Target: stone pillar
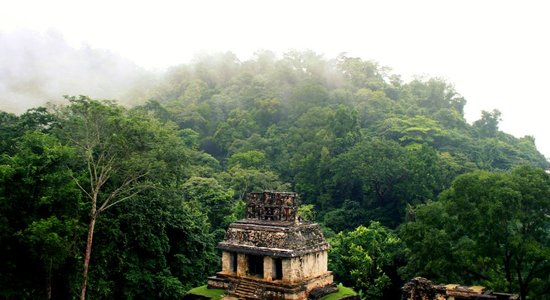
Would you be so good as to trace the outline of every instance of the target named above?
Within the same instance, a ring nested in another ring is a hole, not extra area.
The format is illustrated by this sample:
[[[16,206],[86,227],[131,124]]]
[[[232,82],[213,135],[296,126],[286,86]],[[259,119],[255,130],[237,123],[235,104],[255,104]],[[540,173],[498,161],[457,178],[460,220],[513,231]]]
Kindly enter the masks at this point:
[[[291,281],[293,279],[291,273],[292,275],[291,268],[291,259],[289,258],[283,258],[282,261],[282,266],[283,280],[287,281]]]
[[[328,251],[326,250],[324,251],[323,252],[323,273],[328,272]]]
[[[272,257],[268,256],[264,256],[263,265],[263,272],[264,270],[263,278],[264,280],[268,280],[270,281],[272,280],[273,266],[273,261]]]
[[[232,273],[232,271],[230,267],[231,261],[231,253],[230,253],[226,251],[222,251],[222,272],[225,273]]]
[[[248,261],[247,256],[246,254],[238,253],[237,260],[237,276],[246,276],[246,275],[248,272]]]
[[[325,250],[318,253],[318,258],[317,262],[318,266],[318,275],[328,272],[328,251]]]

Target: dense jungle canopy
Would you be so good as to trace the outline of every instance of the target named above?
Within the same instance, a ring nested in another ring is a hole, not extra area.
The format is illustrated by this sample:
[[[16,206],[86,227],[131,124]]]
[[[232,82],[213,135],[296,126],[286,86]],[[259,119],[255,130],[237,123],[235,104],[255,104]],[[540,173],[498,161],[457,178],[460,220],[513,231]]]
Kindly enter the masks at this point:
[[[343,55],[329,60],[311,51],[285,53],[281,58],[268,51],[260,51],[251,60],[241,61],[232,53],[199,56],[191,63],[170,68],[142,97],[150,100],[129,106],[83,96],[66,96],[66,104],[33,108],[20,115],[0,111],[0,299],[72,299],[80,295],[90,221],[95,222],[87,282],[87,299],[178,299],[190,288],[200,285],[220,268],[216,247],[229,223],[243,217],[243,199],[247,192],[266,190],[296,191],[300,196],[302,217],[320,223],[333,246],[328,260],[337,280],[360,291],[368,299],[398,299],[400,285],[414,276],[425,276],[440,283],[482,284],[498,291],[518,293],[524,299],[550,299],[550,177],[544,170],[550,167],[548,160],[537,150],[532,136],[518,138],[499,130],[500,111],[480,111],[480,119],[470,124],[463,118],[466,101],[450,83],[437,78],[418,78],[407,82],[375,62]]]

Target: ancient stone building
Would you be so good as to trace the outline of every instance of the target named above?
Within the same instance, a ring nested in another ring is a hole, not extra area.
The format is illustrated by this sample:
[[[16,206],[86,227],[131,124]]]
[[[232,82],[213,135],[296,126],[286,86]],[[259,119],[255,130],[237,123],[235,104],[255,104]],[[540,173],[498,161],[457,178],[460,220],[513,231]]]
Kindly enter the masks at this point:
[[[518,296],[516,295],[503,293],[498,293],[481,286],[462,286],[457,284],[435,285],[428,279],[420,277],[414,277],[411,281],[404,285],[402,289],[403,293],[403,299],[408,300],[479,300],[483,299],[490,300],[517,300]]]
[[[233,297],[239,299],[306,299],[313,292],[317,294],[325,288],[328,292],[334,286],[332,273],[327,268],[327,252],[329,245],[326,241],[318,224],[305,223],[300,221],[297,215],[296,193],[268,192],[249,194],[247,198],[247,214],[245,219],[233,223],[229,226],[224,239],[217,247],[222,250],[222,270],[208,280],[208,288],[224,288],[229,298]]]

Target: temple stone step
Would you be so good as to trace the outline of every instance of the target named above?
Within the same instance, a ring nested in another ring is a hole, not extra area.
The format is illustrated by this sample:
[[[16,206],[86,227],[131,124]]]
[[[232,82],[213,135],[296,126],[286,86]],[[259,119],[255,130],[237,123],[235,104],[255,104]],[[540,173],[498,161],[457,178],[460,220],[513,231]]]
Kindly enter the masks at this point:
[[[255,294],[256,289],[243,289],[239,288],[235,290],[235,292],[245,294]]]
[[[256,289],[247,288],[243,288],[241,289],[237,289],[238,292],[248,293],[250,294],[254,294],[256,291]]]
[[[255,292],[254,291],[240,290],[236,290],[235,293],[241,295],[255,295]]]
[[[255,283],[246,281],[240,281],[237,286],[232,293],[240,299],[251,300],[256,299],[260,299],[260,298],[257,292],[258,292],[259,288]]]
[[[238,299],[248,299],[252,300],[253,299],[261,299],[257,295],[248,293],[237,293],[234,295],[238,297]]]

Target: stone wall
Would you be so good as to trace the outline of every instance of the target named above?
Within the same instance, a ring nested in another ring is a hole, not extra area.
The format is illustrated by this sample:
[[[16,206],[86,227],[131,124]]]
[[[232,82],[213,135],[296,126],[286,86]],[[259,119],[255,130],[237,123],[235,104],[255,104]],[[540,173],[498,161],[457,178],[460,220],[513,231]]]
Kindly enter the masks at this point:
[[[326,273],[328,269],[327,265],[328,257],[327,251],[319,251],[321,252],[312,253],[299,257],[295,257],[290,259],[290,270],[286,272],[290,273],[289,274],[289,278],[291,281],[304,279],[306,278],[315,277]],[[285,270],[283,268],[283,275]]]
[[[300,281],[304,279],[315,277],[328,273],[328,268],[327,264],[328,258],[328,251],[319,251],[321,252],[311,253],[301,257],[287,258],[282,258],[282,280],[291,282]],[[222,251],[222,269],[221,273],[238,275],[239,276],[248,276],[248,262],[246,254],[237,253],[237,272],[235,273],[231,267],[231,262],[233,253],[226,251]],[[263,268],[264,272],[263,279],[271,281],[275,273],[274,258],[268,256],[264,256]]]

